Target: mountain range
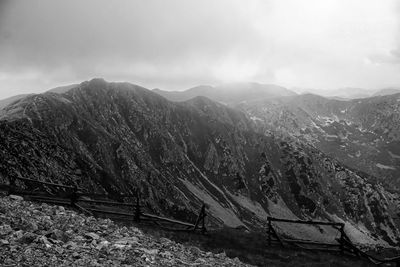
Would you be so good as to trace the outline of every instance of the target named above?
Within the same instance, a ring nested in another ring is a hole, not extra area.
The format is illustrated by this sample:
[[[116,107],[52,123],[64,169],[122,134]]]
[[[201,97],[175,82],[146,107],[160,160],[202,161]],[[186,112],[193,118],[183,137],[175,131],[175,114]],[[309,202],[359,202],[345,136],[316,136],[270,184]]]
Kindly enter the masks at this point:
[[[361,88],[347,87],[335,89],[325,90],[310,88],[300,88],[296,87],[292,89],[297,93],[306,94],[315,94],[332,99],[341,100],[349,100],[356,99],[367,98],[375,96],[379,96],[390,95],[400,93],[400,87],[389,87],[381,89],[367,89]]]
[[[225,84],[218,86],[199,86],[183,91],[165,91],[158,89],[154,89],[153,91],[163,96],[172,101],[185,101],[197,96],[204,96],[219,102],[229,104],[266,98],[270,98],[296,95],[296,93],[281,86],[270,84],[248,83],[232,83],[230,84]]]
[[[288,94],[286,90],[282,90],[279,96],[279,89],[271,97],[264,97],[261,93],[258,97],[253,95],[252,100],[230,102],[230,107],[243,111],[265,131],[280,135],[287,135],[313,146],[346,165],[373,176],[392,190],[400,190],[400,146],[399,139],[400,131],[399,127],[400,95],[395,88],[379,90],[373,97],[345,100],[325,97],[313,94]],[[169,98],[169,95],[162,92],[162,95],[173,101],[179,98],[179,92],[175,92],[173,98]],[[182,99],[188,98],[187,91],[180,93]],[[198,91],[196,95],[210,96],[211,94]],[[221,97],[212,99],[218,101]],[[246,92],[245,87],[242,92]]]
[[[264,229],[268,215],[282,218],[345,221],[350,236],[357,242],[395,244],[399,242],[400,225],[396,218],[399,201],[399,194],[391,190],[371,171],[350,162],[339,151],[354,156],[359,152],[343,150],[342,142],[353,149],[383,149],[394,159],[393,163],[378,162],[373,153],[357,158],[376,162],[375,166],[384,171],[397,171],[398,139],[398,96],[369,98],[365,100],[339,101],[312,95],[298,95],[284,88],[251,84],[243,90],[229,91],[228,86],[219,88],[194,88],[190,92],[165,94],[159,90],[153,91],[128,83],[109,83],[101,79],[94,79],[80,84],[41,94],[24,96],[9,103],[0,109],[0,132],[3,139],[0,145],[0,180],[5,183],[8,176],[18,176],[79,186],[87,190],[118,197],[121,193],[131,193],[138,190],[152,212],[192,221],[203,202],[208,206],[210,225]],[[281,233],[295,237],[319,239],[334,238],[332,229],[311,226],[296,227],[285,225],[278,229]],[[394,175],[389,182],[399,186]],[[195,95],[204,91],[205,96]],[[20,184],[24,187],[29,188],[29,184]]]

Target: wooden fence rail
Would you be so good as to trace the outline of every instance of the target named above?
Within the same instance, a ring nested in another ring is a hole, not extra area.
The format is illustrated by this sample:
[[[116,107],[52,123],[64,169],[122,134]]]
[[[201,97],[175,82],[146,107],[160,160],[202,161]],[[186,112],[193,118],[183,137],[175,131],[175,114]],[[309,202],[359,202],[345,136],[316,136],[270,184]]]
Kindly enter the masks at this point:
[[[272,217],[267,217],[268,225],[268,244],[270,245],[273,239],[275,239],[279,242],[281,246],[285,246],[285,244],[295,245],[295,246],[307,249],[311,247],[314,249],[330,251],[334,250],[339,252],[344,253],[346,248],[341,241],[345,236],[344,227],[344,223],[333,222],[304,220],[296,220],[276,218]],[[326,226],[330,226],[335,230],[339,231],[340,235],[339,240],[334,240],[330,243],[326,242],[322,242],[310,240],[290,239],[281,238],[273,225],[273,222],[278,223],[282,223],[301,224],[305,225]],[[304,245],[309,246],[304,248]]]
[[[336,226],[343,227],[344,225],[344,223],[333,222],[315,221],[307,220],[309,221],[301,220],[297,220],[283,219],[271,217],[267,217],[269,218],[266,220],[273,222],[273,221],[280,222],[284,222],[296,224],[300,224],[317,225]]]
[[[112,197],[108,194],[103,194],[80,192],[82,189],[76,186],[69,186],[19,177],[9,177],[9,184],[0,184],[0,189],[8,189],[8,194],[15,194],[26,195],[31,199],[37,201],[60,205],[67,205],[78,209],[88,214],[92,215],[93,213],[119,216],[131,218],[136,222],[145,221],[151,221],[158,225],[162,226],[160,223],[165,223],[177,225],[186,227],[183,229],[175,229],[163,226],[163,228],[169,230],[190,231],[194,232],[199,229],[202,233],[206,233],[205,221],[206,213],[204,204],[202,206],[196,221],[194,224],[146,213],[143,212],[144,205],[140,203],[140,198],[139,194],[135,195],[129,194],[120,194],[114,197],[121,198],[136,198],[136,203],[127,203],[110,201],[102,199],[93,199],[81,198],[84,197],[96,197],[107,198]],[[43,191],[36,191],[22,190],[16,186],[16,180],[19,180],[23,182],[39,184],[61,189],[67,189],[66,192],[59,192],[59,196],[55,196]],[[132,213],[120,211],[100,209],[100,208],[91,206],[87,207],[80,204],[83,203],[93,205],[112,206],[129,208]]]
[[[396,257],[383,259],[379,259],[368,254],[362,251],[354,245],[350,239],[344,231],[345,225],[344,223],[333,222],[313,221],[297,220],[283,219],[271,217],[268,217],[268,227],[267,231],[268,235],[268,245],[279,243],[282,247],[286,244],[294,245],[301,248],[314,250],[333,251],[339,252],[343,254],[347,253],[358,257],[362,257],[367,259],[371,262],[375,264],[392,263],[396,264],[396,267],[400,267],[400,257]],[[278,233],[272,224],[273,222],[278,223],[288,223],[310,225],[317,225],[330,226],[340,232],[340,237],[335,239],[336,243],[319,242],[310,240],[289,239],[280,237]],[[301,246],[306,245],[310,247]]]

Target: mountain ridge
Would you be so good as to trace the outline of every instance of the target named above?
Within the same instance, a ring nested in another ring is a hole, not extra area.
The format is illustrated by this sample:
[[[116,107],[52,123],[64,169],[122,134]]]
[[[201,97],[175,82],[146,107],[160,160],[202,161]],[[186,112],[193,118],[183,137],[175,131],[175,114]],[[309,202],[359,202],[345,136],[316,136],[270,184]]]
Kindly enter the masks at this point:
[[[268,98],[292,95],[296,95],[296,93],[278,85],[270,84],[248,83],[233,83],[229,84],[225,84],[217,86],[210,86],[206,85],[198,86],[182,91],[165,91],[158,89],[152,90],[155,92],[163,96],[172,101],[185,101],[197,96],[204,96],[223,103],[237,103],[243,101],[249,101],[261,98]]]
[[[246,114],[203,97],[180,103],[174,103],[142,87],[125,83],[108,83],[104,80],[96,79],[80,85],[62,94],[48,93],[33,96],[7,106],[0,122],[0,130],[5,139],[0,148],[0,153],[4,160],[0,167],[2,181],[10,175],[14,175],[44,180],[52,180],[118,196],[120,192],[131,193],[138,188],[152,211],[181,219],[192,220],[203,202],[209,206],[210,223],[214,225],[243,226],[250,229],[263,227],[267,216],[309,219],[313,218],[344,221],[353,231],[353,237],[359,242],[380,242],[397,243],[398,227],[392,219],[395,203],[393,196],[378,184],[373,184],[360,174],[348,169],[316,149],[292,138],[265,134]],[[321,232],[313,227],[297,228],[286,228],[278,229],[289,235],[325,238]],[[353,210],[354,205],[360,207],[358,211]]]

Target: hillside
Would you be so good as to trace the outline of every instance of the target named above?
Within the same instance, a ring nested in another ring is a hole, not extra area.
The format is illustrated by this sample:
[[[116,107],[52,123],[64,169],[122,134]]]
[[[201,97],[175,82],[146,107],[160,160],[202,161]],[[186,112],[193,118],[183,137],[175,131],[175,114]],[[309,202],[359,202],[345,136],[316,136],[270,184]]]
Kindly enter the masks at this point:
[[[267,216],[294,219],[315,219],[344,222],[354,242],[374,244],[397,244],[399,233],[398,224],[393,220],[396,210],[396,196],[388,192],[378,183],[372,182],[367,175],[348,168],[315,148],[288,136],[269,134],[259,131],[257,124],[244,113],[232,109],[201,96],[183,103],[174,103],[144,88],[126,83],[108,83],[99,78],[83,83],[62,94],[48,93],[27,97],[4,108],[1,115],[0,132],[4,140],[0,145],[0,156],[4,159],[0,164],[0,182],[7,182],[7,176],[18,176],[79,186],[91,192],[108,193],[117,199],[120,193],[132,193],[138,190],[152,212],[192,222],[203,202],[208,205],[210,226],[243,227],[252,230],[264,229]],[[278,229],[283,234],[304,239],[331,240],[335,237],[328,229],[312,227],[292,227],[288,225]]]
[[[311,144],[328,155],[353,168],[357,169],[377,178],[389,188],[399,190],[400,182],[398,178],[400,174],[400,145],[400,115],[400,94],[347,101],[342,101],[324,98],[316,95],[309,94],[298,96],[262,101],[256,101],[248,104],[244,103],[237,107],[248,114],[268,131],[273,131],[288,134],[304,142]]]

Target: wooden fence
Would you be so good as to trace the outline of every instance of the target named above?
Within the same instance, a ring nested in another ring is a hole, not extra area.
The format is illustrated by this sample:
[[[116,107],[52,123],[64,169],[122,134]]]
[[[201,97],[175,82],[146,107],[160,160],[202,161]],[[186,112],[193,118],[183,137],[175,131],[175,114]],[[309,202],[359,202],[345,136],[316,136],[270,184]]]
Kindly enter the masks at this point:
[[[370,255],[356,247],[352,242],[345,232],[345,224],[336,222],[311,221],[297,220],[281,219],[272,217],[268,217],[267,221],[268,221],[267,237],[269,246],[273,244],[277,244],[283,247],[290,245],[304,249],[337,252],[344,254],[349,254],[354,256],[366,258],[371,262],[378,265],[381,264],[395,264],[396,267],[400,267],[400,257],[397,257],[381,259]],[[322,226],[330,226],[338,231],[341,237],[333,239],[335,241],[330,243],[326,242],[321,242],[310,240],[291,239],[282,237],[274,227],[273,223],[285,223],[309,225]]]
[[[195,223],[191,223],[164,217],[144,212],[145,206],[140,203],[140,194],[120,194],[116,197],[120,199],[127,198],[134,198],[136,203],[126,203],[107,200],[111,196],[107,194],[85,193],[81,188],[74,186],[70,186],[19,177],[9,177],[9,184],[0,184],[0,189],[7,190],[9,194],[23,195],[31,200],[53,204],[68,206],[75,208],[89,215],[103,215],[110,217],[127,220],[132,220],[138,222],[145,221],[150,222],[166,230],[177,231],[183,231],[194,232],[199,231],[204,234],[207,230],[205,224],[206,212],[205,205],[203,204],[196,219]],[[46,191],[36,191],[44,187],[49,187],[57,190],[57,196],[50,194]],[[31,186],[32,190],[23,190],[17,186],[17,181],[20,181]],[[179,227],[171,227],[172,224]],[[95,197],[103,199],[92,199]],[[111,210],[109,207],[113,207]]]
[[[205,224],[206,211],[204,203],[202,206],[194,224],[173,219],[159,216],[144,212],[144,207],[140,202],[140,198],[139,194],[134,195],[122,194],[117,197],[121,198],[134,198],[136,203],[125,203],[106,200],[110,197],[108,194],[101,194],[82,192],[82,189],[75,186],[69,186],[19,177],[13,177],[9,179],[9,184],[0,184],[0,190],[6,190],[11,194],[24,195],[33,200],[47,203],[70,206],[90,215],[99,215],[114,216],[139,222],[144,221],[148,221],[153,223],[166,230],[195,232],[199,230],[202,234],[207,231]],[[304,249],[339,252],[365,258],[376,264],[395,264],[400,267],[400,257],[380,259],[372,256],[362,251],[354,245],[344,231],[345,223],[315,221],[293,220],[268,217],[268,226],[267,233],[268,242],[269,246],[277,244],[283,247],[289,246],[293,246]],[[335,229],[341,234],[332,243],[309,240],[292,239],[280,235],[274,226],[274,224],[286,223],[322,226],[329,226]],[[27,190],[20,189],[16,184],[17,179],[27,184],[33,184],[59,189],[59,196],[52,195],[45,191]],[[113,209],[115,208],[129,208],[129,212]],[[115,207],[110,210],[103,207]],[[173,228],[170,225],[180,226]],[[98,197],[103,199],[92,199]]]

